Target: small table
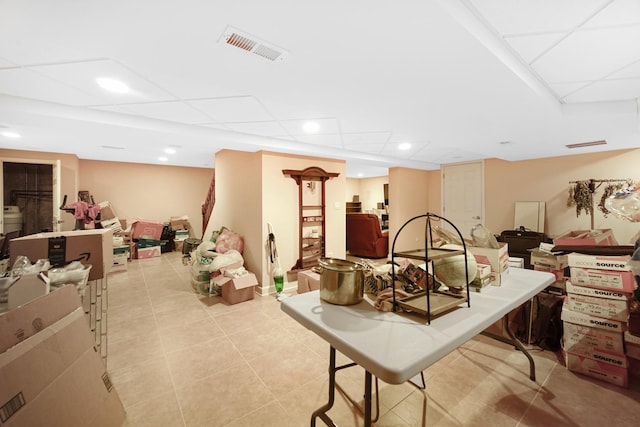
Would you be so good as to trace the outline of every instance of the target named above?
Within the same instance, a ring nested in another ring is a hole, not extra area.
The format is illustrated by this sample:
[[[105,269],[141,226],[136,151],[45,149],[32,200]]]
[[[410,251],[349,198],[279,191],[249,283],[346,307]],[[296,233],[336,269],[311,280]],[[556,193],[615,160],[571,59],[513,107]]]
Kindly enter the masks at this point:
[[[330,343],[329,380],[329,402],[312,414],[311,426],[315,426],[315,421],[318,416],[328,425],[335,425],[326,413],[332,407],[335,390],[335,372],[341,368],[335,366],[335,350],[339,351],[365,370],[365,393],[364,408],[365,426],[371,426],[371,391],[372,375],[390,384],[400,384],[409,380],[502,318],[508,337],[489,335],[494,338],[511,343],[523,352],[530,362],[530,378],[535,381],[535,366],[532,357],[510,331],[507,317],[510,312],[543,290],[555,280],[554,274],[545,272],[512,268],[501,285],[484,288],[483,292],[470,294],[470,307],[465,303],[452,311],[432,319],[430,324],[426,325],[426,319],[413,315],[377,311],[367,300],[352,306],[333,305],[319,299],[319,290],[294,296],[281,301],[281,309],[302,325]]]

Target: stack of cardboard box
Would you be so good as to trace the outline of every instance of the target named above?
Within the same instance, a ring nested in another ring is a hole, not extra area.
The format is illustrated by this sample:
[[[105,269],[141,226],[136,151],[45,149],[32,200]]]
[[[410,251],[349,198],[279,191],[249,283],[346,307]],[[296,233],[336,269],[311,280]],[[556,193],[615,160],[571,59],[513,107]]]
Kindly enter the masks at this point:
[[[508,274],[509,268],[509,261],[508,244],[500,241],[499,248],[488,248],[471,246],[467,246],[467,250],[475,257],[477,264],[490,265],[491,267],[491,271],[490,275],[491,285],[498,286],[506,279],[505,275]]]
[[[563,328],[563,343],[566,365],[568,369],[624,387],[628,387],[628,362],[624,348],[624,332],[626,328],[629,314],[629,301],[636,286],[633,273],[627,265],[630,256],[601,256],[572,253],[568,256],[568,263],[571,273],[571,279],[566,284],[566,297],[562,312]]]
[[[194,236],[193,230],[188,218],[186,217],[172,217],[170,220],[170,228],[175,234],[174,238],[175,250],[182,253],[184,241],[188,238]]]
[[[0,411],[0,422],[3,427],[20,426],[121,426],[125,419],[125,411],[118,395],[110,380],[104,363],[94,345],[94,338],[88,326],[75,286],[67,285],[0,315]]]
[[[146,220],[136,220],[131,227],[132,238],[136,243],[136,248],[133,257],[137,259],[143,259],[157,257],[161,257],[161,238],[164,226],[164,224],[158,221]]]
[[[548,287],[546,292],[558,295],[563,295],[566,293],[565,284],[567,277],[568,258],[566,254],[551,251],[553,245],[545,243],[541,243],[539,247],[531,251],[530,262],[534,270],[540,271],[551,272],[555,277],[555,282]]]

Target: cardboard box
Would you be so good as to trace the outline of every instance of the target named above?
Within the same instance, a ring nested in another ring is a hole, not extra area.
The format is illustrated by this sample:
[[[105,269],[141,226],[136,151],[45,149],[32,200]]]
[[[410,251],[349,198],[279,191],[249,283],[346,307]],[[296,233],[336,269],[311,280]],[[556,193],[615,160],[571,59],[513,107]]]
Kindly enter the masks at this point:
[[[100,207],[100,217],[101,221],[116,219],[117,219],[117,214],[115,209],[111,204],[109,201],[103,201],[98,204]]]
[[[18,281],[13,284],[9,289],[8,294],[8,308],[10,310],[19,306],[27,303],[39,297],[47,295],[50,290],[50,281],[44,272],[36,274],[29,274],[21,275]]]
[[[469,290],[476,292],[481,292],[483,288],[492,284],[491,267],[490,265],[482,264],[478,263],[476,276],[469,285]]]
[[[320,274],[316,273],[311,270],[304,270],[297,273],[297,287],[298,293],[303,293],[315,290],[319,290],[320,286]]]
[[[100,221],[100,226],[105,229],[110,229],[114,231],[115,232],[119,232],[123,230],[121,224],[120,220],[117,218],[112,218],[114,219],[104,220]]]
[[[530,261],[531,265],[536,266],[536,265],[553,269],[558,270],[562,270],[568,266],[568,256],[565,254],[555,254],[537,249],[532,249],[530,257]]]
[[[172,231],[185,230],[188,232],[187,237],[194,236],[193,229],[187,217],[170,217],[170,227]]]
[[[255,290],[255,286],[259,284],[256,276],[252,273],[248,272],[247,274],[233,279],[223,275],[221,275],[213,279],[214,283],[220,286],[223,300],[230,304],[234,304],[254,299]]]
[[[115,389],[112,385],[101,357],[94,348],[94,339],[82,309],[78,307],[75,311],[19,344],[0,354],[0,417],[3,427],[34,426],[89,426],[121,426],[125,419],[125,411]]]
[[[590,347],[620,355],[624,354],[624,342],[622,333],[613,331],[576,324],[569,322],[563,322],[563,346],[567,352],[577,354],[581,354],[580,347]]]
[[[566,291],[567,293],[583,295],[617,300],[629,301],[632,296],[631,293],[620,292],[612,290],[607,290],[596,288],[584,286],[580,286],[575,284],[570,281],[566,281]]]
[[[571,371],[579,373],[617,385],[621,387],[628,387],[628,373],[627,369],[613,364],[598,360],[591,359],[583,356],[576,355],[569,353],[565,353],[565,359],[567,368]]]
[[[81,306],[81,301],[74,285],[65,285],[45,295],[0,315],[0,353],[41,331],[61,319]]]
[[[64,265],[76,260],[92,265],[88,280],[95,280],[103,278],[110,270],[113,263],[113,231],[109,229],[96,229],[92,230],[83,230],[59,232],[38,233],[10,240],[10,262],[12,266],[18,256],[26,256],[33,263],[40,259],[49,259],[52,265]]]
[[[574,346],[569,350],[565,348],[565,352],[576,356],[580,356],[599,361],[611,364],[612,365],[623,368],[628,368],[627,356],[623,353],[612,352],[589,346],[582,346]]]
[[[161,240],[160,240],[142,238],[140,239],[139,239],[137,243],[138,249],[145,248],[153,247],[157,246],[161,246]]]
[[[574,267],[592,269],[619,271],[631,271],[631,268],[627,265],[631,257],[628,255],[610,256],[600,255],[592,255],[577,253],[573,252],[568,255],[568,261],[569,267]]]
[[[143,238],[148,239],[160,240],[162,235],[164,224],[156,221],[142,220],[136,220],[132,225],[131,232],[132,230],[132,239],[139,239]]]
[[[500,248],[496,249],[490,248],[473,247],[467,246],[467,250],[473,254],[478,264],[491,265],[491,275],[492,285],[500,285],[503,279],[504,274],[508,273],[509,265],[508,244],[503,242],[499,242]]]
[[[627,358],[628,357],[635,359],[640,359],[640,337],[633,335],[626,330],[624,333],[624,340]]]
[[[566,304],[563,304],[561,315],[561,320],[571,323],[598,328],[621,333],[625,330],[626,324],[620,321],[593,316],[588,314],[567,309]]]
[[[482,278],[476,277],[469,285],[469,290],[475,292],[482,292],[485,287],[491,286],[492,282],[491,281],[491,276],[486,276],[488,277]]]
[[[138,247],[136,251],[137,255],[137,259],[146,259],[150,258],[159,257],[161,256],[161,247],[159,246],[154,246],[150,247],[140,248]]]
[[[602,298],[598,297],[574,294],[569,293],[565,300],[566,307],[570,310],[605,318],[617,320],[623,322],[627,321],[629,314],[628,305],[627,301]]]
[[[559,246],[577,246],[604,245],[608,246],[613,245],[618,245],[611,229],[603,229],[599,230],[579,230],[567,232],[554,239],[554,245]]]
[[[632,271],[621,271],[597,269],[573,267],[570,267],[570,272],[571,282],[576,285],[626,293],[632,293],[636,287],[635,277]]]
[[[533,265],[533,269],[537,271],[541,271],[548,272],[554,274],[556,283],[564,283],[566,280],[565,274],[565,270],[563,269],[555,269],[547,266],[541,265]]]
[[[129,253],[128,249],[126,253],[120,253],[116,255],[114,255],[114,262],[112,267],[111,272],[112,273],[123,271],[127,271],[128,267],[129,257],[128,258]]]
[[[182,241],[188,238],[189,236],[189,230],[175,230],[174,241]]]

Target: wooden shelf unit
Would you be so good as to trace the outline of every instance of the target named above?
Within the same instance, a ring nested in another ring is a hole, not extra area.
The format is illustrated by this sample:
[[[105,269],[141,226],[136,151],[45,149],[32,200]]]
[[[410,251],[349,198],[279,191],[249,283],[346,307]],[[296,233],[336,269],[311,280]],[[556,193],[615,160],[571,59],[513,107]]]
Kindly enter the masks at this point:
[[[361,202],[346,202],[346,213],[361,213],[362,211],[361,206]]]
[[[286,169],[282,171],[284,175],[293,178],[298,185],[299,207],[299,257],[291,270],[307,269],[317,265],[320,258],[325,256],[325,233],[326,229],[325,202],[325,182],[330,179],[339,176],[339,173],[327,172],[318,167],[310,167],[303,170],[294,170]],[[320,184],[318,190],[316,183]]]

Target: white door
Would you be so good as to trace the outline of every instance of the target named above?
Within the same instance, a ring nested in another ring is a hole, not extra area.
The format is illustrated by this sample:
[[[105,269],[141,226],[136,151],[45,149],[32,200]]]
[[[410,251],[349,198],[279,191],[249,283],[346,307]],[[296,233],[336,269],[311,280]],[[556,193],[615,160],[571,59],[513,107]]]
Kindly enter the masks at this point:
[[[442,205],[443,217],[454,224],[465,238],[470,238],[472,228],[478,224],[484,224],[484,166],[483,161],[475,162],[443,165],[441,169],[442,179]]]

